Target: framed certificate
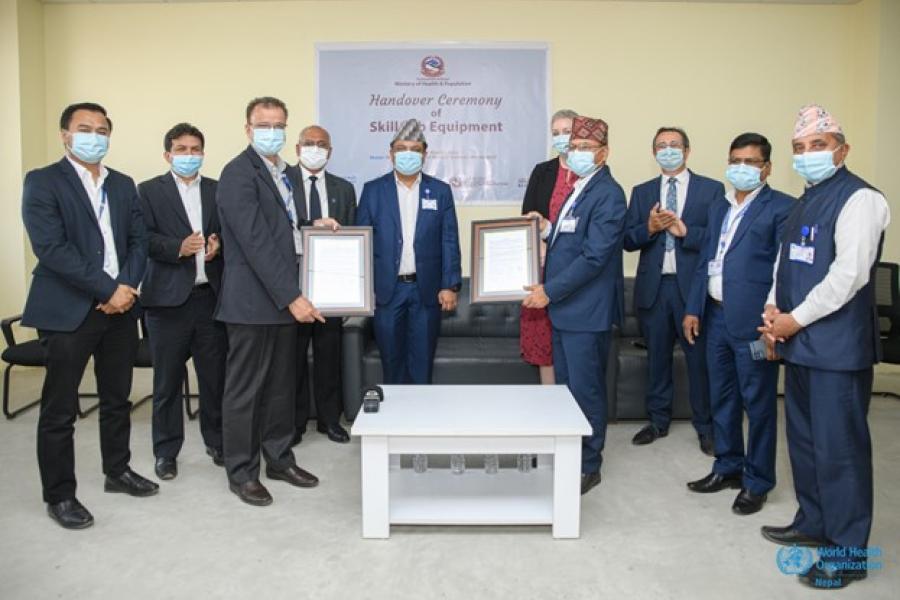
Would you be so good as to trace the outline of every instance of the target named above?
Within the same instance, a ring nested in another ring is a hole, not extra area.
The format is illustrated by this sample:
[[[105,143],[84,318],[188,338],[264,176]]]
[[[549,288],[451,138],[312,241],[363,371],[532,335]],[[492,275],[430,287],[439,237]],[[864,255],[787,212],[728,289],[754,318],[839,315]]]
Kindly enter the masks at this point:
[[[300,274],[300,285],[304,295],[324,316],[368,316],[374,314],[372,227],[343,227],[336,231],[327,228],[303,227],[301,231],[303,247]]]
[[[515,302],[521,300],[528,294],[522,287],[539,283],[540,243],[538,220],[529,218],[496,219],[472,222],[471,281],[471,303],[502,302]]]

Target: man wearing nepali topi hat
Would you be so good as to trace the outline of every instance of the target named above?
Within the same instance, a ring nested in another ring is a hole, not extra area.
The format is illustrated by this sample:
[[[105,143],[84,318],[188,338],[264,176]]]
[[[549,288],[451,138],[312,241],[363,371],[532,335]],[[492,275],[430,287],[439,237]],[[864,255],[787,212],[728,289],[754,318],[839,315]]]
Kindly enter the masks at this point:
[[[373,227],[375,298],[374,330],[381,357],[384,381],[388,384],[426,384],[431,382],[433,360],[440,323],[440,311],[454,311],[461,282],[460,252],[457,221],[452,193],[448,184],[421,172],[428,146],[420,123],[414,118],[404,123],[391,142],[389,149],[394,171],[364,184],[356,217],[356,225]]]
[[[785,361],[785,406],[787,437],[795,491],[800,506],[791,524],[785,527],[762,527],[763,536],[777,544],[837,548],[839,559],[826,554],[799,580],[808,586],[822,588],[840,588],[867,575],[866,568],[851,568],[863,562],[871,528],[873,507],[873,482],[871,442],[867,419],[873,379],[873,364],[879,360],[880,344],[873,272],[880,256],[884,232],[890,221],[890,211],[883,195],[844,166],[850,148],[839,123],[820,105],[803,106],[797,118],[792,141],[794,169],[807,181],[807,187],[785,225],[775,269],[775,281],[768,298],[761,330]]]
[[[581,493],[585,493],[601,482],[600,470],[607,423],[606,371],[612,325],[622,322],[624,284],[622,258],[626,208],[625,194],[606,164],[608,156],[608,126],[602,119],[574,117],[567,157],[568,168],[579,177],[553,226],[542,218],[542,236],[548,244],[543,284],[526,287],[531,292],[523,301],[523,306],[530,308],[547,308],[552,327],[553,362],[556,382],[567,385],[592,427],[592,434],[582,440]],[[538,218],[540,213],[528,213]]]

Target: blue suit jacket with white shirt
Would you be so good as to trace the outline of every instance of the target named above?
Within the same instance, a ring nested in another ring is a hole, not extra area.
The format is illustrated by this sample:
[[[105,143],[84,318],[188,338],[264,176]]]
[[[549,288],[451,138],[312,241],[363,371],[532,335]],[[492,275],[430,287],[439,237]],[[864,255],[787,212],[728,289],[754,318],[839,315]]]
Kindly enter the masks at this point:
[[[624,283],[622,255],[626,208],[625,192],[613,178],[607,165],[594,174],[576,199],[572,210],[566,215],[561,214],[549,236],[544,275],[544,289],[550,300],[548,311],[553,327],[562,331],[585,332],[601,332],[610,330],[613,324],[620,324],[624,313]],[[574,232],[557,231],[566,217],[578,218]]]
[[[655,303],[660,283],[665,252],[665,231],[650,236],[648,229],[649,214],[653,206],[660,202],[660,195],[662,175],[636,186],[632,191],[631,201],[628,208],[624,248],[628,251],[641,250],[635,283],[634,300],[637,308],[648,309]],[[699,254],[705,235],[710,206],[716,201],[723,200],[725,191],[722,183],[690,171],[686,198],[681,217],[687,229],[685,238],[675,238],[676,274],[683,301],[687,302]]]
[[[757,331],[768,294],[773,282],[773,269],[779,247],[782,230],[788,216],[795,205],[795,198],[772,189],[766,183],[753,200],[739,223],[724,257],[722,278],[723,300],[726,327],[732,336],[743,339],[755,339],[760,336]],[[708,292],[708,263],[715,259],[724,220],[729,211],[730,203],[724,198],[714,203],[710,210],[707,232],[696,268],[690,296],[685,313],[703,318]]]
[[[428,306],[438,305],[439,290],[453,288],[461,284],[461,263],[457,220],[451,188],[446,183],[423,173],[419,186],[419,199],[414,244],[417,283],[423,303]],[[403,244],[403,235],[395,175],[394,171],[364,184],[356,214],[356,226],[373,226],[373,241],[375,292],[376,304],[383,305],[391,301],[397,283]],[[436,210],[424,208],[423,199],[436,201]]]
[[[120,270],[115,280],[103,270],[104,256],[104,242],[94,208],[75,169],[65,156],[56,163],[28,172],[24,182],[22,211],[24,224],[37,260],[22,320],[23,325],[49,331],[71,332],[77,329],[98,302],[107,302],[121,283],[137,289],[144,275],[148,252],[147,235],[135,183],[130,177],[109,168],[105,184],[110,221]],[[134,316],[137,310],[136,306],[129,312]]]

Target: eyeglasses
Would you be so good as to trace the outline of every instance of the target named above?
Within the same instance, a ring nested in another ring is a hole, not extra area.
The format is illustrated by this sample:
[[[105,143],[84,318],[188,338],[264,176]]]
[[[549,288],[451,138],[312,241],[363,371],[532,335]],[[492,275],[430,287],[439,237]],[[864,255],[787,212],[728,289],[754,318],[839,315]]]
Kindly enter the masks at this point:
[[[603,146],[595,145],[580,144],[576,145],[571,144],[567,147],[569,152],[578,151],[582,151],[595,152],[603,148]]]
[[[325,141],[303,141],[299,144],[303,147],[317,147],[321,149],[327,149],[331,148],[329,142]]]
[[[276,123],[272,124],[266,123],[250,123],[251,128],[256,129],[271,129],[286,130],[286,123]]]
[[[659,142],[654,145],[655,150],[663,150],[669,148],[684,149],[683,143],[678,141],[673,141],[668,143],[664,142]]]
[[[730,165],[748,165],[756,167],[760,167],[768,162],[763,159],[749,159],[729,158],[728,163]]]

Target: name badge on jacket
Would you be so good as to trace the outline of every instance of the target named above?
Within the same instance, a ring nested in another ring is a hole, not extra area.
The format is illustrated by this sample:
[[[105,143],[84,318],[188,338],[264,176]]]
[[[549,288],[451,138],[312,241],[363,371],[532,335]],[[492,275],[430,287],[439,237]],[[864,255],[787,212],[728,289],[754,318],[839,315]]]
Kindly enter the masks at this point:
[[[708,276],[712,277],[715,276],[721,276],[723,271],[723,260],[721,259],[709,261],[708,266]]]
[[[437,210],[437,199],[423,198],[422,201],[422,210]]]
[[[298,229],[292,225],[293,238],[295,249],[295,254],[299,257],[302,253],[302,232]]]
[[[571,233],[575,232],[580,217],[566,217],[560,222],[559,231],[561,233]]]
[[[807,264],[812,265],[814,261],[815,249],[813,246],[807,246],[790,243],[789,260],[795,262],[801,262]]]

